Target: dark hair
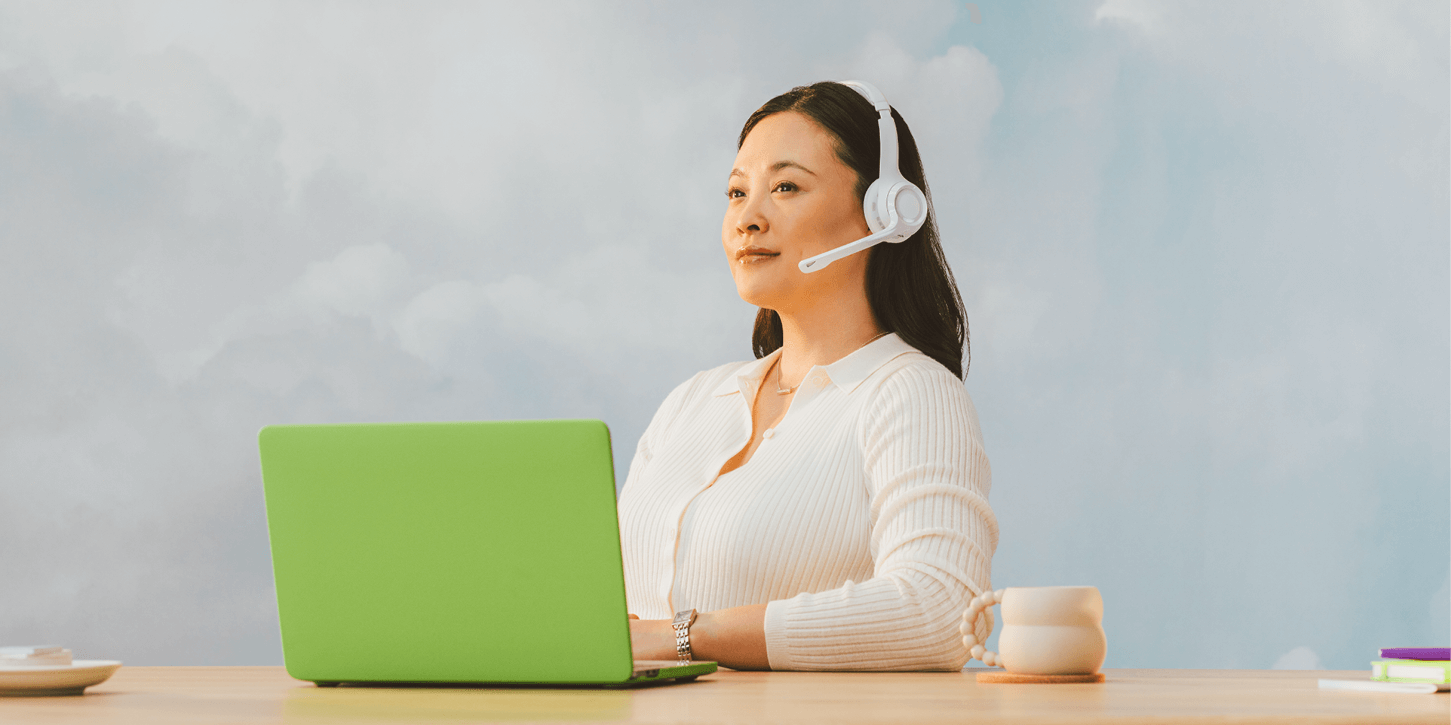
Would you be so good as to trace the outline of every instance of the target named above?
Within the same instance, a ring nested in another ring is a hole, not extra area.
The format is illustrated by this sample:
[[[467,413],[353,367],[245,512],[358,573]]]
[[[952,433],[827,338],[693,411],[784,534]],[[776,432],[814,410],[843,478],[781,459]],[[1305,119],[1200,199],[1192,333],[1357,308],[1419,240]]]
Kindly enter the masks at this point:
[[[930,195],[916,144],[903,118],[892,109],[898,136],[900,172],[927,195],[929,210],[923,228],[901,243],[881,243],[868,251],[866,284],[869,307],[883,330],[897,333],[904,341],[933,358],[960,378],[965,377],[964,348],[970,353],[967,319],[961,297],[940,245]],[[809,117],[833,137],[838,158],[857,173],[856,195],[860,201],[879,174],[880,137],[877,124],[878,114],[862,95],[841,83],[827,81],[795,88],[768,101],[748,118],[738,138],[738,149],[759,121],[774,114],[794,111]],[[763,357],[784,344],[780,317],[774,310],[759,308],[752,339],[755,357]]]

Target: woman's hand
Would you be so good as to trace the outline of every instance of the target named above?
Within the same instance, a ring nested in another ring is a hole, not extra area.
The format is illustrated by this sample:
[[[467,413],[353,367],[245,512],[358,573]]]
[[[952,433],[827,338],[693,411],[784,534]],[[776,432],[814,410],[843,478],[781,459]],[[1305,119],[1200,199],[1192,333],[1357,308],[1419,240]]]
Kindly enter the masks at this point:
[[[693,659],[703,661],[716,661],[722,666],[740,670],[769,670],[764,633],[764,618],[766,605],[760,604],[700,613],[690,631]],[[630,614],[630,626],[633,657],[638,660],[676,660],[675,635],[670,620],[641,620],[638,616]]]
[[[677,660],[674,631],[669,620],[642,620],[635,615],[630,615],[630,632],[633,657],[638,660]]]

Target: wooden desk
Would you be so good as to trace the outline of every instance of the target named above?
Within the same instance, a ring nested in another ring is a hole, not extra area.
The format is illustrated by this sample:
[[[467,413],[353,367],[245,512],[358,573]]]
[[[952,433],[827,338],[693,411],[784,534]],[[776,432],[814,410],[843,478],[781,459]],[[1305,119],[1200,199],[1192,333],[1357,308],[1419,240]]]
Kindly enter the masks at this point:
[[[1104,684],[1066,685],[978,685],[972,673],[853,674],[719,672],[694,683],[637,690],[529,689],[320,688],[290,679],[281,667],[123,667],[113,678],[80,697],[0,698],[0,723],[345,723],[508,722],[763,723],[1161,723],[1202,722],[1267,723],[1448,723],[1451,719],[1451,698],[1447,694],[1409,695],[1319,691],[1317,677],[1366,678],[1364,672],[1312,672],[1195,670],[1107,670]]]

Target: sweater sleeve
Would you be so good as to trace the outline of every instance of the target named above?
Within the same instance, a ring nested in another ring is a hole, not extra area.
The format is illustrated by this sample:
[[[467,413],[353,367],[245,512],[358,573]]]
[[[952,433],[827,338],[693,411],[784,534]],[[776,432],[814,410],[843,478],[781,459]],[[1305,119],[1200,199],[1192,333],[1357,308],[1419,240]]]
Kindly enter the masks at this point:
[[[983,448],[975,411],[961,381],[946,370],[907,365],[883,383],[862,422],[860,435],[871,502],[873,576],[866,581],[768,603],[765,624],[769,664],[774,670],[959,670],[969,661],[958,628],[969,599],[990,588],[990,562],[998,540],[997,522],[988,502],[991,474]],[[986,640],[985,618],[980,618],[978,636]]]

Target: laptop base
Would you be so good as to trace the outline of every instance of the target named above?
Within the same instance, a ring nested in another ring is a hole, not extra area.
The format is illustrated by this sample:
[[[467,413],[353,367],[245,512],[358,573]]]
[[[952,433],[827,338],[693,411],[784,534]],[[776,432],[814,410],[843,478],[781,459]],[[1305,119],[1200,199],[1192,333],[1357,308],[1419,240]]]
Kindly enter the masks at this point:
[[[340,681],[320,680],[313,683],[320,688],[334,688],[345,684],[350,687],[384,688],[571,688],[626,687],[672,684],[690,682],[703,675],[716,672],[719,666],[714,661],[696,661],[680,662],[672,660],[654,661],[637,661],[630,679],[622,682],[586,683],[451,682],[402,682]]]

